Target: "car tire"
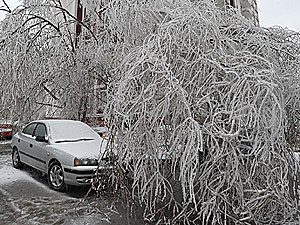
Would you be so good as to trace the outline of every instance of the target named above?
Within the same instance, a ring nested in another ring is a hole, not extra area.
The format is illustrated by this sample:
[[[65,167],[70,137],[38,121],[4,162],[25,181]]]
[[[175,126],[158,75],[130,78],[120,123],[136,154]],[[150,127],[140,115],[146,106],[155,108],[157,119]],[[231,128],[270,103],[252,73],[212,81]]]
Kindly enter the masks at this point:
[[[25,164],[21,162],[19,152],[17,148],[15,147],[14,146],[12,153],[12,161],[13,167],[18,169],[22,169],[24,165]]]
[[[50,163],[48,171],[48,181],[50,188],[54,189],[54,190],[63,192],[66,191],[66,185],[64,181],[64,173],[62,168],[59,162],[58,161],[54,161]]]

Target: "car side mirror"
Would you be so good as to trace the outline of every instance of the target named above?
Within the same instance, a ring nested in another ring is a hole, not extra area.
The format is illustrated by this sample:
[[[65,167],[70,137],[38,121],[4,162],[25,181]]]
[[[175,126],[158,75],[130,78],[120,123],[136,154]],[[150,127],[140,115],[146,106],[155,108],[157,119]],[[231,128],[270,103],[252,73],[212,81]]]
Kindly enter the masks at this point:
[[[45,136],[38,136],[34,139],[38,142],[41,142],[48,143],[48,138],[47,140]]]

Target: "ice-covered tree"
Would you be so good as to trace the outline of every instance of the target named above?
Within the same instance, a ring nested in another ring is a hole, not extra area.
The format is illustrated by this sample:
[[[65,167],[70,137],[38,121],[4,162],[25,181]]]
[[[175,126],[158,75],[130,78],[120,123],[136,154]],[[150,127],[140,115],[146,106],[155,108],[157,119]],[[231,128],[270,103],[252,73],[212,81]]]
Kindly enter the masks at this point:
[[[232,11],[223,12],[216,8],[208,1],[191,2],[187,1],[164,1],[126,2],[110,1],[106,9],[107,17],[118,41],[120,52],[125,54],[115,72],[110,88],[107,111],[110,127],[115,137],[120,164],[125,166],[133,175],[132,195],[145,209],[145,218],[160,223],[166,222],[173,224],[179,221],[188,224],[239,224],[288,223],[296,220],[298,204],[298,198],[293,181],[296,170],[296,165],[290,148],[292,143],[287,140],[294,134],[287,131],[291,121],[299,121],[299,37],[297,33],[279,29],[264,29],[255,27]],[[300,128],[292,124],[294,129]]]
[[[133,201],[139,203],[144,210],[145,219],[155,223],[214,224],[282,224],[298,221],[298,196],[296,184],[297,163],[292,150],[299,140],[300,85],[299,80],[299,34],[279,28],[266,29],[255,27],[232,9],[224,11],[215,7],[212,1],[167,0],[125,0],[82,1],[87,15],[84,21],[78,21],[62,8],[58,0],[49,1],[26,1],[24,7],[2,24],[1,69],[3,92],[9,90],[13,104],[3,97],[0,113],[13,112],[32,116],[38,102],[46,95],[61,107],[61,117],[80,119],[82,114],[106,102],[105,116],[114,141],[109,150],[117,152],[119,172],[124,174],[113,179],[116,189],[121,187],[120,192],[129,191]],[[108,86],[104,97],[90,88],[94,79],[99,79]],[[84,29],[76,41],[68,31],[72,23],[80,23]],[[122,179],[128,185],[126,190],[118,184]],[[60,19],[53,22],[57,15]]]
[[[71,31],[71,26],[76,18],[68,16],[69,12],[64,9],[59,1],[25,1],[22,5],[9,14],[1,24],[1,53],[0,60],[1,66],[0,70],[1,78],[1,100],[0,117],[10,118],[27,122],[33,119],[48,117],[58,117],[84,120],[87,114],[94,111],[95,93],[97,93],[93,88],[95,80],[98,76],[99,63],[96,62],[94,56],[98,52],[88,51],[88,48],[94,49],[90,41],[90,46],[81,47],[85,45],[83,43],[76,45],[76,40]]]

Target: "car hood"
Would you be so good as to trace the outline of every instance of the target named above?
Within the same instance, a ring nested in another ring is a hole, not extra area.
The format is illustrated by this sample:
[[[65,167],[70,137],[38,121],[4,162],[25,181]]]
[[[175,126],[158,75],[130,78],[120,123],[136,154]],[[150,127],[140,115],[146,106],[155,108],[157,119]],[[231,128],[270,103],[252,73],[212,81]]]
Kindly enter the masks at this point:
[[[108,142],[104,139],[100,140],[91,140],[87,141],[69,142],[56,143],[52,145],[53,148],[62,152],[64,152],[78,158],[98,158],[100,154],[104,154],[105,150],[107,143]]]

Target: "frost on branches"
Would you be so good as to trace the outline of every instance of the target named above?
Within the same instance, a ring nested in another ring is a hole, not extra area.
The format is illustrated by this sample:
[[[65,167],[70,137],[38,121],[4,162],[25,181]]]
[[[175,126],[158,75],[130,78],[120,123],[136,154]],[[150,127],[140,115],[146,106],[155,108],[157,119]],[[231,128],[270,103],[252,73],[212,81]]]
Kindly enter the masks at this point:
[[[122,174],[130,180],[127,187],[134,202],[139,203],[144,210],[145,220],[159,224],[280,224],[298,222],[298,163],[295,159],[293,151],[299,143],[300,129],[300,82],[299,71],[300,41],[299,34],[279,28],[266,29],[255,27],[231,9],[220,10],[209,0],[190,1],[186,0],[87,0],[81,2],[86,9],[86,18],[82,21],[78,21],[62,8],[59,0],[27,1],[26,7],[18,9],[1,27],[0,66],[1,103],[0,116],[11,114],[16,118],[22,117],[24,121],[43,116],[44,105],[58,106],[62,118],[82,119],[100,106],[105,108],[106,120],[114,140],[110,150],[117,152],[119,165],[128,174]],[[100,80],[108,86],[105,95],[92,89],[95,80]],[[75,39],[71,31],[75,24],[82,24],[82,34]],[[118,183],[123,176],[117,176],[112,179]],[[3,93],[9,93],[9,98],[5,98]]]
[[[103,78],[105,82],[107,77],[102,76],[102,66],[98,56],[100,51],[97,50],[94,43],[81,43],[76,45],[75,35],[70,31],[76,22],[73,17],[69,17],[69,12],[62,9],[60,1],[52,1],[46,0],[40,1],[27,0],[10,14],[6,18],[0,25],[0,111],[0,118],[10,119],[19,121],[23,125],[32,120],[48,117],[53,117],[83,120],[89,115],[98,109],[94,105],[101,100],[98,100],[100,92],[93,89],[93,85],[98,77]]]
[[[180,221],[189,224],[279,224],[295,221],[298,214],[298,197],[294,181],[296,170],[296,165],[291,148],[289,127],[299,128],[299,34],[279,29],[263,29],[252,26],[233,12],[222,13],[208,2],[202,1],[196,4],[180,1],[168,4],[161,1],[161,7],[149,6],[139,7],[138,3],[131,3],[136,7],[134,13],[143,12],[146,25],[154,17],[162,17],[151,32],[144,38],[143,43],[131,49],[118,68],[110,88],[107,111],[112,131],[116,136],[116,146],[121,161],[133,174],[132,196],[145,206],[145,217],[150,221],[173,223]],[[298,125],[288,123],[291,121],[298,121]]]

